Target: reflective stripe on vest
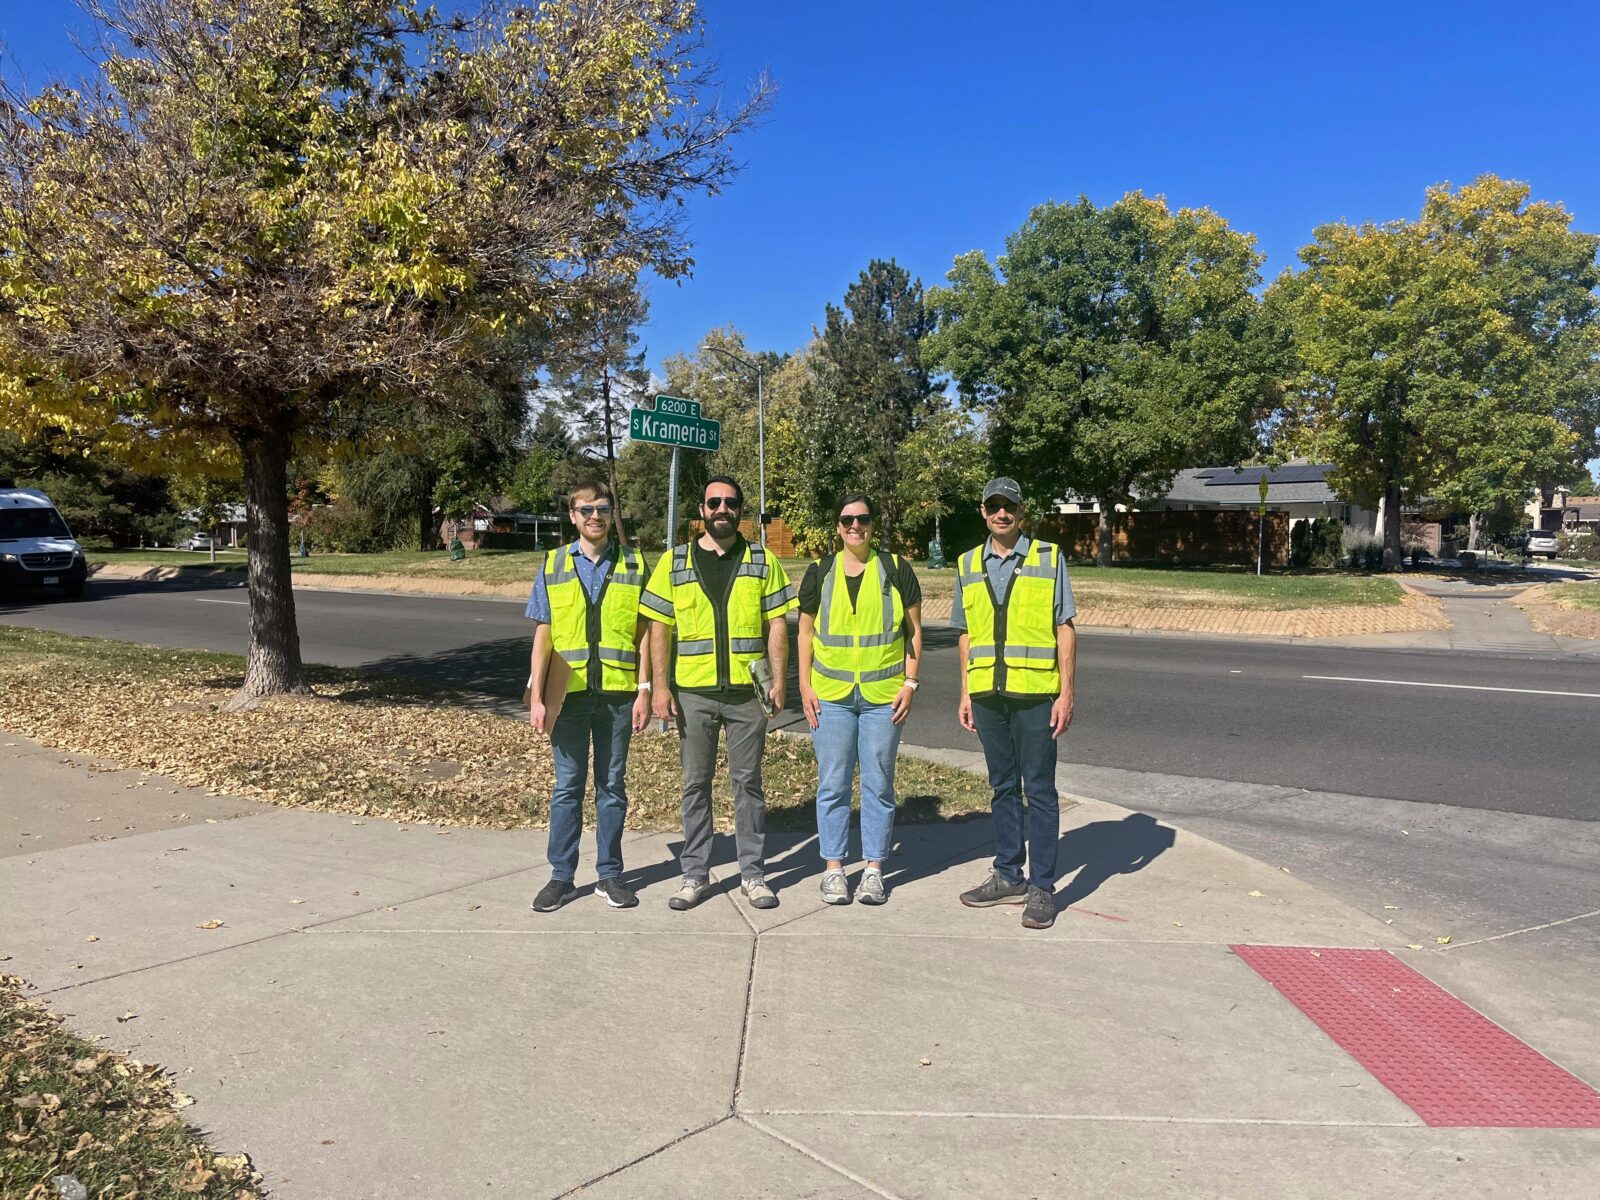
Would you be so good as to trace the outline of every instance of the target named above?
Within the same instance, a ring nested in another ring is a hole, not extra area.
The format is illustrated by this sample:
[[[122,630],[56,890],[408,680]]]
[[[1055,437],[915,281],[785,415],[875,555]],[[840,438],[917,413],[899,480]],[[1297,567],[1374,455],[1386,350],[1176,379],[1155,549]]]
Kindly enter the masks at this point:
[[[1035,540],[1014,572],[1004,601],[996,601],[982,560],[987,542],[962,555],[957,567],[968,634],[967,678],[969,695],[1001,694],[1022,697],[1058,695],[1061,687],[1055,636],[1055,584],[1059,547]]]
[[[672,677],[676,687],[711,688],[722,686],[748,686],[751,681],[748,664],[765,655],[766,643],[762,627],[764,615],[784,602],[768,603],[777,597],[763,599],[769,568],[765,550],[760,546],[746,542],[744,556],[735,571],[726,608],[727,678],[719,679],[718,618],[695,564],[690,544],[674,546],[671,566],[672,610],[676,631],[676,660]],[[650,606],[660,612],[659,604]]]
[[[861,578],[856,604],[852,606],[838,556],[834,557],[822,582],[819,605],[812,641],[811,686],[820,698],[832,701],[846,700],[859,685],[864,701],[874,704],[891,703],[904,683],[903,601],[892,579],[883,570],[883,556],[873,553]],[[898,559],[889,555],[889,562],[898,568]]]
[[[632,548],[619,547],[617,560],[604,581],[598,603],[590,599],[578,575],[573,555],[581,552],[575,542],[551,552],[545,564],[544,581],[551,612],[551,634],[554,651],[574,669],[567,689],[569,694],[593,689],[611,693],[633,693],[637,686],[639,659],[635,639],[638,612],[645,583],[642,557]]]

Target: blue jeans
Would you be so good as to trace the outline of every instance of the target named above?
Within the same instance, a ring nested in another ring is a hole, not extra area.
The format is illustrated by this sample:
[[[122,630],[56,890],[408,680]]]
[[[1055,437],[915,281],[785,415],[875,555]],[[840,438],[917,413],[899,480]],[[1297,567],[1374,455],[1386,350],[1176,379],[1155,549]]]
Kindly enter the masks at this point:
[[[1021,882],[1026,861],[1029,883],[1052,892],[1055,884],[1059,830],[1059,802],[1056,784],[1057,743],[1050,735],[1050,713],[1055,697],[1017,699],[1001,696],[974,697],[972,715],[985,755],[992,792],[992,813],[997,852],[993,868],[1009,883]]]
[[[627,806],[625,775],[628,749],[630,744],[633,695],[612,697],[590,691],[568,695],[551,731],[556,786],[551,795],[548,856],[553,878],[573,882],[578,861],[591,743],[593,750],[597,820],[597,876],[602,879],[616,877],[622,873],[621,843]]]
[[[892,705],[866,703],[857,687],[844,701],[821,700],[818,726],[812,733],[818,768],[817,812],[820,850],[824,860],[844,862],[847,858],[853,777],[859,761],[861,779],[861,835],[863,860],[882,862],[890,852],[895,817],[894,770],[902,728],[892,722]]]

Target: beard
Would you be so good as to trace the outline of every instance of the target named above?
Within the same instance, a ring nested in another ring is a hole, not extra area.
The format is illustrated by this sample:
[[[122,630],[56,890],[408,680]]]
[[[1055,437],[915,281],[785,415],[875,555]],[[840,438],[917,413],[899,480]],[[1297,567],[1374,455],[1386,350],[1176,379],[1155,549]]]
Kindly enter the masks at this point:
[[[737,529],[737,519],[723,510],[719,510],[707,518],[707,526],[712,532],[714,536],[727,536]]]

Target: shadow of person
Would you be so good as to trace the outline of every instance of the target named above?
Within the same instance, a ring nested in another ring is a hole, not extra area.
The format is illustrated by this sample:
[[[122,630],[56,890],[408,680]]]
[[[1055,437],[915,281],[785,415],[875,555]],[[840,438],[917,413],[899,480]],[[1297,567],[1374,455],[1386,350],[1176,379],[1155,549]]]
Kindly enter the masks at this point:
[[[1075,871],[1077,876],[1057,892],[1056,901],[1058,912],[1090,896],[1112,876],[1141,870],[1175,843],[1175,831],[1160,824],[1148,814],[1133,812],[1120,821],[1098,821],[1069,830],[1058,841],[1057,879]]]

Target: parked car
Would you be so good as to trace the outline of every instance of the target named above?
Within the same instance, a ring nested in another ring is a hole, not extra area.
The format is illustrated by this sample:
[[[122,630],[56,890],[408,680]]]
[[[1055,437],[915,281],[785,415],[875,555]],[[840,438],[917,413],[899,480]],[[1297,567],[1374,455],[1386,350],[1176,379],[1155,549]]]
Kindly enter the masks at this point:
[[[215,549],[213,535],[197,532],[184,541],[179,543],[178,548],[193,551],[209,551]]]
[[[1529,533],[1524,552],[1530,557],[1544,557],[1549,560],[1553,560],[1557,557],[1558,547],[1558,540],[1557,535],[1554,531],[1534,530]]]
[[[9,480],[0,480],[0,591],[7,592],[43,588],[60,588],[68,599],[82,598],[88,569],[83,551],[49,497],[38,490],[12,487]]]

